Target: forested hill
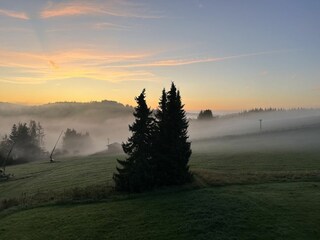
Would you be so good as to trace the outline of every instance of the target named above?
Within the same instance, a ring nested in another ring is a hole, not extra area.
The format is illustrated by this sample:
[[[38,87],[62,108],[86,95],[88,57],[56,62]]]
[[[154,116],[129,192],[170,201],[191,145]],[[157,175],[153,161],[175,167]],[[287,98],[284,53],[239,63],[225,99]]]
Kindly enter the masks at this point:
[[[31,118],[52,119],[78,119],[80,118],[84,120],[87,119],[91,121],[89,122],[98,121],[96,122],[103,121],[109,119],[125,117],[132,115],[133,109],[131,106],[126,105],[113,101],[103,100],[105,101],[97,102],[98,101],[92,102],[83,103],[75,102],[60,102],[34,106],[30,106],[0,102],[0,117],[12,117],[27,116]]]

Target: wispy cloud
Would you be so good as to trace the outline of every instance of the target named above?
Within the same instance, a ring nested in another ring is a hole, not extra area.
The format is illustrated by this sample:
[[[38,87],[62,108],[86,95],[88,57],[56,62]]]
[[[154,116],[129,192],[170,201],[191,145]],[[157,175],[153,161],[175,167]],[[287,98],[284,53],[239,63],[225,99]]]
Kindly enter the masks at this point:
[[[126,31],[130,31],[132,28],[128,26],[125,25],[115,24],[107,22],[100,22],[102,23],[97,23],[93,25],[93,28],[99,30],[107,29],[110,30],[115,30]]]
[[[145,70],[121,69],[107,69],[103,66],[116,63],[139,61],[145,58],[148,54],[139,53],[125,54],[117,54],[101,52],[86,49],[72,50],[69,51],[48,53],[19,52],[4,50],[0,50],[0,68],[3,70],[0,78],[0,82],[31,84],[41,83],[52,80],[74,78],[87,78],[99,80],[104,80],[113,82],[124,81],[134,81],[141,80],[145,81],[154,80],[158,78],[152,73]],[[11,73],[16,72],[16,74]]]
[[[46,9],[41,12],[41,17],[44,18],[49,18],[65,16],[83,15],[90,14],[99,14],[103,13],[101,9],[98,8],[98,6],[93,6],[89,3],[84,4],[80,4],[75,2],[73,3],[59,3],[55,4],[51,3],[50,4]]]
[[[51,2],[49,4],[41,13],[40,16],[43,18],[50,18],[67,16],[88,15],[106,15],[118,17],[137,18],[161,18],[161,16],[154,14],[149,14],[147,10],[143,6],[135,4],[131,2],[123,0],[112,0],[100,2],[98,1],[79,1],[73,1],[57,3]]]
[[[254,56],[267,55],[284,52],[293,51],[291,50],[278,50],[274,51],[268,51],[252,53],[236,55],[229,56],[223,57],[214,57],[204,58],[182,59],[170,59],[154,61],[142,63],[125,65],[113,66],[114,67],[125,67],[129,68],[144,67],[168,67],[179,66],[195,64],[204,63],[216,62],[220,62],[228,60],[241,58],[250,57]]]
[[[141,60],[150,55],[149,53],[112,53],[89,49],[77,49],[66,51],[50,52],[46,53],[40,52],[23,52],[3,50],[0,49],[0,66],[15,67],[37,68],[42,67],[52,66],[51,60],[58,65],[66,66],[70,65],[97,66],[107,64],[113,64],[123,62],[127,62]]]
[[[23,12],[13,11],[5,9],[0,9],[0,15],[9,17],[14,18],[25,20],[28,20],[29,18],[27,14]]]
[[[0,50],[0,65],[2,72],[0,81],[14,83],[39,83],[52,80],[74,78],[87,78],[99,80],[105,80],[114,82],[125,81],[151,81],[163,79],[153,73],[149,68],[158,67],[170,67],[215,62],[220,62],[234,59],[238,59],[247,57],[274,54],[289,51],[291,50],[257,52],[254,53],[235,55],[223,57],[215,57],[191,59],[165,59],[151,60],[157,56],[151,53],[118,53],[118,54],[89,49],[78,49],[66,51],[44,53],[30,52],[19,52],[4,50]]]

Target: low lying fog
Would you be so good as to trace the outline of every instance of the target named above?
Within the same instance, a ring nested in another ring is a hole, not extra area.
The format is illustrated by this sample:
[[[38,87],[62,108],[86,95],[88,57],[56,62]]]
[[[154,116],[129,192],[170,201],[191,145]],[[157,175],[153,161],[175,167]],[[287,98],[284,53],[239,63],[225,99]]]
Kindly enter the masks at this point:
[[[239,151],[291,151],[320,150],[320,110],[292,110],[288,111],[275,111],[255,113],[248,113],[244,115],[228,115],[209,121],[191,121],[189,131],[194,151],[218,151],[222,152]],[[260,131],[260,118],[262,121],[262,128]]]
[[[219,117],[212,120],[200,121],[195,119],[196,114],[192,113],[191,115],[189,133],[192,144],[193,151],[216,150],[240,150],[266,148],[274,149],[289,148],[294,149],[301,146],[317,148],[320,149],[320,110],[291,110],[289,111],[276,111],[241,114],[225,115]],[[117,142],[121,143],[126,140],[129,135],[128,127],[133,121],[132,108],[117,103],[110,108],[110,102],[106,102],[108,107],[104,108],[100,103],[94,103],[95,108],[88,111],[89,106],[85,105],[78,107],[76,114],[68,112],[64,107],[64,111],[59,111],[55,114],[51,113],[57,106],[46,106],[47,108],[35,111],[34,108],[29,115],[27,110],[22,110],[16,106],[12,108],[12,115],[10,112],[10,106],[5,109],[0,107],[0,136],[2,137],[6,134],[10,134],[11,128],[14,123],[25,122],[32,120],[39,121],[43,127],[45,132],[45,144],[46,150],[51,151],[61,131],[71,127],[81,133],[89,132],[94,144],[90,152],[93,153],[99,151],[105,150],[109,138],[110,143]],[[260,119],[262,119],[262,131],[260,131]],[[58,147],[61,147],[61,141]]]
[[[192,140],[196,140],[206,138],[220,137],[228,135],[238,135],[255,133],[260,132],[260,118],[262,121],[262,129],[264,132],[269,131],[279,131],[305,127],[311,127],[316,124],[320,124],[320,110],[306,110],[300,109],[302,110],[274,111],[242,114],[233,114],[220,116],[219,118],[208,121],[201,121],[191,120],[189,132]]]
[[[0,106],[0,136],[2,137],[6,134],[10,134],[13,123],[29,123],[30,120],[34,120],[41,123],[45,133],[45,146],[47,151],[51,151],[57,140],[61,132],[66,130],[67,128],[74,129],[78,132],[85,134],[87,132],[89,133],[93,142],[93,146],[89,153],[92,153],[107,149],[108,139],[110,143],[125,141],[129,134],[128,125],[133,121],[132,108],[118,103],[106,101],[104,102],[98,102],[81,104],[77,103],[65,103],[51,104],[34,107],[23,107],[15,105]],[[60,148],[62,142],[61,140],[56,148]]]

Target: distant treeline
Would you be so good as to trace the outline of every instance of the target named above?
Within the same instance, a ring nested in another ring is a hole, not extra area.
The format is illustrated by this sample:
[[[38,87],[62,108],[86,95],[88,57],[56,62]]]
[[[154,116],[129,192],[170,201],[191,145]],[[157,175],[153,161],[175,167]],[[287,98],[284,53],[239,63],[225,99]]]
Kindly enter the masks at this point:
[[[197,118],[199,120],[210,120],[214,118],[211,110],[209,109],[205,109],[207,110],[201,110]]]
[[[90,118],[90,121],[103,121],[107,119],[122,117],[127,116],[131,116],[133,111],[133,107],[126,105],[113,101],[103,100],[105,101],[97,102],[80,103],[78,102],[62,102],[52,103],[36,106],[29,106],[6,103],[0,103],[0,115],[4,117],[29,116],[30,118],[53,119],[61,119],[80,118],[85,120]]]
[[[273,108],[269,107],[271,108],[255,108],[247,110],[244,110],[236,113],[232,113],[224,115],[213,115],[212,111],[209,109],[205,110],[201,110],[199,114],[198,115],[197,120],[204,120],[221,119],[232,118],[242,116],[247,116],[258,113],[278,112],[287,112],[306,111],[313,111],[318,110],[320,109],[306,108]]]
[[[307,110],[311,110],[313,109],[301,108],[288,108],[290,109],[282,108],[273,108],[269,107],[271,108],[255,108],[248,110],[244,110],[239,113],[240,115],[243,114],[253,113],[262,112],[266,112],[283,111],[294,111]]]

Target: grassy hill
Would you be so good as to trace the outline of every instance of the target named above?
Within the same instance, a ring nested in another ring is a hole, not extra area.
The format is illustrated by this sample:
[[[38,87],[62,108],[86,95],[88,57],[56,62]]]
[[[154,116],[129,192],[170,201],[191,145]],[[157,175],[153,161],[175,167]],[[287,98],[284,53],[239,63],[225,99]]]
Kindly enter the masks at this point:
[[[170,191],[145,194],[124,199],[85,204],[65,204],[40,207],[12,213],[2,216],[0,222],[0,231],[2,239],[154,239],[288,239],[320,239],[320,204],[319,183],[300,183],[286,183],[233,186],[218,188],[209,188],[181,191],[174,189]]]
[[[203,138],[192,143],[193,154],[190,161],[190,168],[194,175],[195,182],[185,186],[164,188],[143,194],[120,194],[113,191],[112,175],[115,170],[117,158],[124,158],[123,155],[99,155],[65,158],[57,158],[55,163],[51,164],[47,160],[7,167],[7,172],[15,174],[13,178],[5,182],[0,182],[0,239],[156,239],[296,239],[320,239],[320,158],[319,125],[313,123],[299,128],[275,129],[269,131],[240,133],[212,138]],[[215,121],[207,124],[215,126]]]
[[[102,156],[98,157],[81,157],[58,159],[55,163],[51,163],[49,161],[41,161],[7,167],[6,172],[15,174],[12,180],[5,182],[0,182],[0,199],[7,198],[21,197],[23,195],[31,196],[37,194],[47,194],[51,192],[59,193],[71,188],[78,187],[84,188],[88,186],[103,184],[111,185],[112,175],[115,169],[116,160],[115,156]]]
[[[294,151],[280,152],[199,152],[195,151],[192,156],[190,162],[191,171],[193,171],[197,180],[203,184],[216,186],[247,183],[248,184],[285,181],[307,181],[320,179],[320,151],[298,152]],[[35,194],[47,194],[51,192],[60,193],[73,188],[83,188],[100,185],[113,187],[112,175],[115,170],[116,162],[116,158],[125,158],[122,155],[101,156],[78,157],[57,159],[58,160],[52,164],[47,161],[40,161],[7,167],[6,172],[14,174],[14,178],[6,182],[0,182],[0,199],[21,197],[23,195],[31,196]]]
[[[195,182],[189,186],[166,188],[143,194],[126,195],[113,193],[111,188],[116,159],[124,156],[95,156],[78,158],[60,159],[56,163],[38,162],[8,167],[7,171],[16,174],[12,180],[0,183],[0,200],[20,199],[20,206],[0,211],[0,235],[5,239],[156,239],[319,239],[320,235],[320,160],[320,151],[256,152],[197,152],[193,154],[190,165],[195,175]]]

